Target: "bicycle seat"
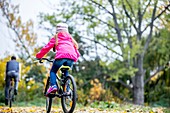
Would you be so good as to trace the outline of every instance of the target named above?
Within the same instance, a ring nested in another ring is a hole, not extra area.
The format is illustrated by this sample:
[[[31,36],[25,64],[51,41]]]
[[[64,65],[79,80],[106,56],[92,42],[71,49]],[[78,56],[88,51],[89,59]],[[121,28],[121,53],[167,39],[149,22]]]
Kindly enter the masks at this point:
[[[58,69],[62,71],[68,70],[70,70],[72,69],[68,66],[63,66],[63,65]]]

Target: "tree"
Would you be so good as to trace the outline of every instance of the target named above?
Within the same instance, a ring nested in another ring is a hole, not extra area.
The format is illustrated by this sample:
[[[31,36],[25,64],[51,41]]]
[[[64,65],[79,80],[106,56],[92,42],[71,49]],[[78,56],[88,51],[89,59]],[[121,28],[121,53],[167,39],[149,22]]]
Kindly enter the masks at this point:
[[[24,77],[29,78],[33,78],[36,82],[40,82],[43,83],[43,80],[42,80],[45,76],[45,74],[41,74],[46,72],[45,68],[42,66],[38,68],[36,63],[33,63],[35,56],[35,55],[38,51],[37,40],[37,35],[34,31],[34,24],[32,20],[31,20],[24,22],[26,23],[22,22],[21,16],[19,14],[19,5],[16,5],[12,4],[12,2],[8,0],[1,0],[0,5],[0,10],[5,22],[7,27],[9,28],[10,32],[9,31],[11,37],[10,37],[11,39],[14,43],[16,52],[20,58],[20,61],[22,65],[22,68],[21,73]],[[38,69],[39,70],[37,74],[37,71],[34,69]]]
[[[160,104],[165,106],[169,106],[169,104],[168,104],[170,100],[169,97],[170,82],[169,80],[170,76],[169,72],[170,68],[169,62],[170,56],[169,50],[170,52],[170,47],[169,42],[170,44],[169,36],[170,32],[169,32],[167,24],[163,24],[164,23],[168,23],[169,15],[168,13],[167,15],[165,15],[166,18],[162,24],[165,27],[157,28],[157,30],[153,37],[154,37],[151,41],[151,42],[147,51],[147,53],[144,60],[144,67],[146,70],[145,79],[146,77],[145,84],[145,101],[149,103],[150,104]],[[152,76],[150,76],[150,72],[151,72],[156,69],[157,69]]]
[[[30,20],[25,23],[22,22],[21,17],[19,14],[19,5],[13,5],[10,1],[2,0],[1,0],[0,4],[0,8],[2,13],[2,18],[4,18],[7,26],[10,30],[11,36],[11,40],[15,43],[16,47],[15,49],[20,53],[18,53],[22,59],[26,60],[26,59],[30,61],[31,57],[32,59],[32,54],[35,48],[36,48],[37,35],[38,34],[34,33],[33,28],[34,28],[32,20]]]
[[[0,86],[1,89],[4,88],[5,84],[5,74],[6,68],[5,70],[6,66],[6,62],[10,59],[9,55],[7,58],[1,59],[0,60],[1,61],[0,66],[1,67],[0,72],[0,81],[2,84]]]
[[[157,27],[160,25],[155,22],[160,22],[160,20],[164,18],[163,13],[164,15],[170,6],[170,5],[168,0],[164,1],[152,0],[133,0],[130,2],[127,0],[122,0],[116,1],[110,0],[106,1],[102,0],[83,0],[78,2],[75,0],[68,0],[67,2],[63,1],[60,2],[60,7],[56,7],[56,11],[62,11],[52,15],[55,17],[57,15],[61,17],[60,21],[61,20],[70,23],[70,25],[78,25],[74,28],[80,32],[79,35],[84,41],[87,35],[89,40],[94,41],[94,43],[102,46],[107,49],[106,54],[111,53],[110,57],[108,62],[112,62],[112,65],[119,64],[119,67],[114,66],[111,70],[113,70],[114,74],[111,74],[113,78],[119,78],[122,76],[127,75],[131,76],[132,87],[125,83],[120,80],[116,80],[126,87],[132,91],[133,97],[133,102],[136,104],[144,104],[144,75],[145,77],[144,61],[148,47],[153,36],[153,32],[155,32]],[[81,32],[84,28],[86,33]],[[89,45],[92,47],[93,46],[95,49],[94,45]],[[114,75],[120,75],[118,77]]]

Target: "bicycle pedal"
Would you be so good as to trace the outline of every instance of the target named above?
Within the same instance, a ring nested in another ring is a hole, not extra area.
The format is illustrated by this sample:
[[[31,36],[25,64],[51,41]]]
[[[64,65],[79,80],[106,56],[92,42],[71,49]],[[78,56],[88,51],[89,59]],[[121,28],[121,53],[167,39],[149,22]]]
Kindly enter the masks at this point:
[[[51,93],[47,95],[47,97],[54,98],[56,94],[55,93]]]

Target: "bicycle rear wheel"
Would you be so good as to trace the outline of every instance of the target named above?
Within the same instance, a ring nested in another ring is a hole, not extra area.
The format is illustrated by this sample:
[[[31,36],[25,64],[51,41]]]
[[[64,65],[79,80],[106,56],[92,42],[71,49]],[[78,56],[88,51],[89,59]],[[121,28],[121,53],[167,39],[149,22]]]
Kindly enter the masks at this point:
[[[13,94],[14,96],[13,92],[13,88],[10,88],[9,91],[9,95],[8,102],[10,109],[12,106],[12,104]]]
[[[63,89],[63,94],[64,94],[61,99],[62,109],[63,109],[64,113],[72,113],[74,111],[76,104],[76,84],[72,75],[68,75],[65,79]]]

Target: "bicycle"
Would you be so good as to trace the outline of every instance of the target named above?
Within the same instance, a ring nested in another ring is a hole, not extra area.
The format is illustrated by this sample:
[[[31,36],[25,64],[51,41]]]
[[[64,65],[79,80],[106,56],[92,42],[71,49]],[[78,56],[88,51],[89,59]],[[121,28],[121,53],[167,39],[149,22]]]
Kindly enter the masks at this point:
[[[65,76],[64,73],[65,70],[70,70],[70,67],[68,66],[61,66],[59,69],[60,72],[61,70],[61,74],[56,74],[56,78],[57,78],[56,80],[58,81],[56,85],[58,86],[58,90],[57,93],[49,94],[47,97],[46,95],[48,87],[49,89],[50,83],[50,77],[47,78],[47,81],[45,87],[44,94],[46,97],[46,109],[47,113],[49,113],[51,110],[52,103],[52,99],[55,97],[61,98],[61,102],[62,108],[64,112],[65,113],[72,113],[74,111],[76,104],[76,93],[77,89],[76,88],[76,84],[72,75]],[[53,62],[53,61],[46,58],[41,58],[43,59],[39,59],[39,63],[44,63],[41,61],[45,60],[49,62]]]
[[[12,107],[12,103],[14,100],[14,84],[13,86],[14,82],[13,84],[14,81],[12,79],[11,77],[9,89],[8,103],[8,104],[10,108]]]

